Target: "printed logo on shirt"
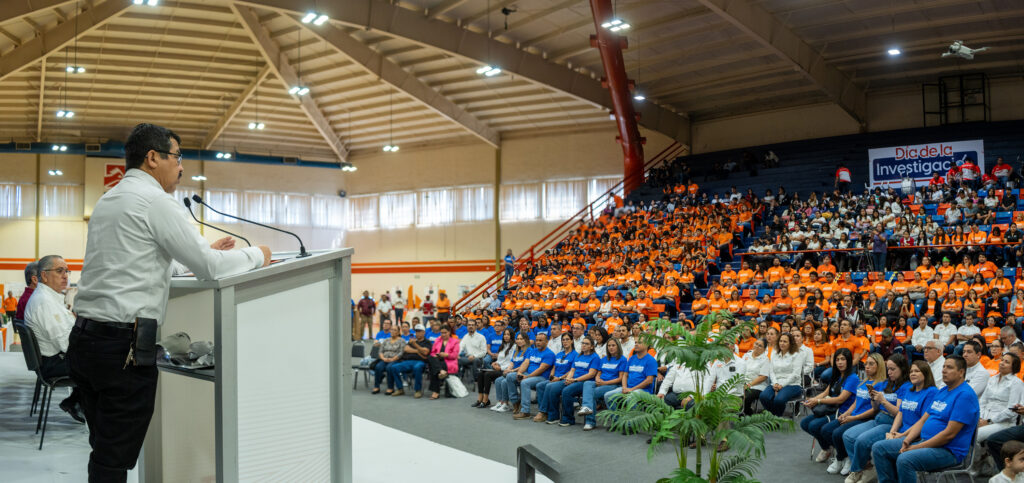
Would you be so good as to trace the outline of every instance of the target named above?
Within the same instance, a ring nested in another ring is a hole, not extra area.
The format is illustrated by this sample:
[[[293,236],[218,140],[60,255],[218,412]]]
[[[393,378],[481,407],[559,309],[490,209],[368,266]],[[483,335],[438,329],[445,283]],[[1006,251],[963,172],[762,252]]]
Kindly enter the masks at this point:
[[[946,409],[947,405],[948,404],[944,401],[935,400],[932,404],[930,409],[937,412],[941,413],[942,412]]]
[[[618,367],[618,363],[613,362],[610,362],[602,364],[602,369],[614,369]]]
[[[856,394],[857,397],[863,399],[869,399],[869,391],[866,387],[862,387],[857,389]]]
[[[538,363],[542,362],[543,358],[539,355],[534,355],[536,356],[531,356],[530,359],[531,362]]]
[[[630,366],[629,367],[629,371],[632,372],[643,372],[646,366],[642,365],[632,365]]]
[[[906,399],[904,399],[900,405],[900,409],[912,412],[916,411],[918,407],[919,403],[918,401],[914,401]]]

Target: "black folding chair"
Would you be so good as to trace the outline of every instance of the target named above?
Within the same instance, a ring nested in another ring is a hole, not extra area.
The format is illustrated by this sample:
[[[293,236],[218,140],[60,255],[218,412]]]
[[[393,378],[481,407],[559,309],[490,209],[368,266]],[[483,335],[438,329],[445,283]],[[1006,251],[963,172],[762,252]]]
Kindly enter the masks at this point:
[[[358,373],[362,373],[364,377],[364,387],[369,389],[369,374],[373,372],[370,366],[373,360],[379,359],[380,346],[376,345],[372,345],[370,356],[371,360],[364,363],[365,353],[365,347],[363,343],[357,341],[352,344],[352,358],[360,360],[352,366],[354,372],[353,385],[353,389],[356,389],[358,382]]]
[[[21,324],[16,327],[21,338],[26,360],[32,360],[34,364],[34,369],[43,389],[40,409],[36,432],[39,433],[41,427],[42,431],[39,448],[40,451],[43,445],[53,391],[57,388],[75,388],[75,383],[68,376],[46,377],[41,373],[42,359],[37,340],[32,329],[25,324]]]
[[[37,375],[37,378],[34,391],[33,400],[30,407],[30,416],[34,416],[37,403],[38,403],[42,385],[42,381]],[[27,368],[31,373],[36,371],[35,359],[30,356],[29,352],[22,350],[25,360]],[[20,333],[21,329],[18,328],[26,323],[21,319],[13,319],[13,325],[16,333]]]

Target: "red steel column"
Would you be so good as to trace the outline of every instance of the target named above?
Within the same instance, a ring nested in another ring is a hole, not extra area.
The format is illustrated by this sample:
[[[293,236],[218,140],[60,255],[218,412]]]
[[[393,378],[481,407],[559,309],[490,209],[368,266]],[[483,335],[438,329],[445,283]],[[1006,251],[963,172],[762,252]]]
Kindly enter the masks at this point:
[[[641,138],[633,105],[622,53],[625,38],[602,27],[600,25],[613,19],[613,12],[610,0],[590,0],[597,36],[592,38],[592,44],[599,49],[605,73],[606,82],[609,89],[624,157],[624,192],[627,194],[644,183],[644,158]]]

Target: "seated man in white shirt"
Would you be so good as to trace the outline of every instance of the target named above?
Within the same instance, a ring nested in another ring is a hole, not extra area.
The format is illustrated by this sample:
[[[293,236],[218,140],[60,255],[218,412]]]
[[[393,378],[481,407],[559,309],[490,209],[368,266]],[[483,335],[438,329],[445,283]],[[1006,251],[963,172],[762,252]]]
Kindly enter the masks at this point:
[[[469,367],[472,376],[472,380],[476,380],[477,373],[483,362],[484,358],[487,354],[488,343],[485,336],[477,331],[479,321],[475,320],[468,320],[466,324],[467,333],[463,337],[460,342],[459,367]]]
[[[67,289],[69,277],[68,265],[62,257],[55,255],[49,255],[40,259],[38,263],[41,280],[26,307],[24,316],[26,324],[33,332],[37,340],[42,360],[40,370],[44,378],[50,378],[71,375],[64,355],[68,347],[70,334],[75,322],[75,315],[65,306],[63,291]],[[80,423],[85,423],[84,414],[78,401],[79,397],[77,390],[73,389],[70,396],[61,402],[59,407]]]
[[[930,368],[934,373],[941,374],[942,368],[945,362],[945,358],[942,354],[942,344],[940,344],[938,340],[932,339],[925,343],[923,352],[925,361],[929,364]],[[936,388],[940,389],[946,386],[940,379],[935,381]]]

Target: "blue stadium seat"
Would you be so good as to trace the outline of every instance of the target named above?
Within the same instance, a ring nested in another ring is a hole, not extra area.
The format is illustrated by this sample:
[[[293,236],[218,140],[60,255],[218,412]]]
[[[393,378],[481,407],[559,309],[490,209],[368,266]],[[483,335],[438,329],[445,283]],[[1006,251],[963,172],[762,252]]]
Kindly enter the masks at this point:
[[[765,296],[773,296],[774,294],[774,290],[772,289],[760,289],[758,290],[757,299],[761,299]]]
[[[1016,275],[1016,268],[1014,267],[1003,267],[1003,272],[1006,277],[1011,279],[1015,279]]]
[[[923,210],[925,214],[930,215],[936,215],[938,206],[937,204],[924,204],[923,206]]]
[[[1012,220],[1012,212],[1004,211],[1000,211],[996,213],[995,219],[995,223],[997,224],[1010,223]]]
[[[1024,210],[1024,199],[1018,199],[1016,208],[1018,212],[1019,211]]]
[[[979,189],[977,192],[977,193],[980,198],[984,198],[988,196],[988,194],[987,190],[983,189]]]
[[[1020,189],[1015,189],[1017,188],[1010,190],[1011,195],[1015,196],[1019,196],[1020,192]]]
[[[941,224],[944,222],[944,216],[935,214],[937,215],[932,215],[932,218],[936,223]]]
[[[979,226],[979,231],[987,233],[989,233],[991,229],[991,226],[987,225],[983,225]]]

